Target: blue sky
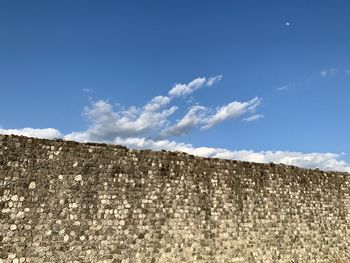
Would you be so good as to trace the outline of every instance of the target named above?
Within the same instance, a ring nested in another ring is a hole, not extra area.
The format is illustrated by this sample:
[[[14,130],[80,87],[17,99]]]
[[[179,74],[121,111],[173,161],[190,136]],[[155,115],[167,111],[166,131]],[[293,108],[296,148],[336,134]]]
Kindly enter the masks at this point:
[[[271,161],[310,167],[350,171],[350,127],[348,102],[350,98],[350,66],[349,1],[112,1],[14,1],[0,1],[0,132],[21,134],[47,138],[58,137],[83,141],[91,140],[125,144],[132,148],[144,148],[182,150],[201,155],[257,161]],[[145,109],[156,104],[157,108],[149,112]],[[169,93],[177,86],[177,93]]]

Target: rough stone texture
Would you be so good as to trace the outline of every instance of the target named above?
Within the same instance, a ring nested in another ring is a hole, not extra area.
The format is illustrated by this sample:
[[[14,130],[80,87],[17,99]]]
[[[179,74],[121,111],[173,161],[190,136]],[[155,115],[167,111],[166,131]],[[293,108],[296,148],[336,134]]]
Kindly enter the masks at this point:
[[[23,137],[0,135],[0,262],[143,262],[147,263],[176,262],[347,262],[350,258],[350,195],[349,174],[302,169],[286,165],[261,164],[195,157],[184,153],[128,150],[124,147],[99,144],[80,144],[73,142],[57,140],[42,140]]]

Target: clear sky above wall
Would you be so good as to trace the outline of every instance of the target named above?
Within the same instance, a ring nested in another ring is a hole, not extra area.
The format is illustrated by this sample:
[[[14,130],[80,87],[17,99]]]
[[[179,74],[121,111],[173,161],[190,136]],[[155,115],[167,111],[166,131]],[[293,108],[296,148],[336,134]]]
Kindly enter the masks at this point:
[[[182,150],[201,155],[267,162],[271,161],[310,167],[350,171],[350,124],[349,120],[350,78],[350,1],[187,1],[0,1],[0,132],[50,138],[59,137],[81,141],[100,141],[123,144],[135,148]]]

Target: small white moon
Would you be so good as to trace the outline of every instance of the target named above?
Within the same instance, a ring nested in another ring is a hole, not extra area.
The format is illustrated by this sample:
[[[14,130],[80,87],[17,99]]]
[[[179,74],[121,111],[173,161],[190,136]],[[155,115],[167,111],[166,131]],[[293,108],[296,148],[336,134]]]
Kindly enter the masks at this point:
[[[285,24],[286,26],[290,26],[292,24],[290,22],[286,22]]]

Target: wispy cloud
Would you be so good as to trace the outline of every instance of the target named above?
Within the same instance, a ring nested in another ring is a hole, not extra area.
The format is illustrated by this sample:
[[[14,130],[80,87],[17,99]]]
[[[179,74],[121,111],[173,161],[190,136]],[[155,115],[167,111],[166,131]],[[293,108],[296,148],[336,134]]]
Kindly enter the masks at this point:
[[[243,119],[243,121],[247,122],[251,122],[256,121],[260,119],[264,118],[264,115],[260,114],[256,114],[256,115],[251,116]]]
[[[195,129],[193,128],[198,127],[199,124],[203,123],[203,121],[206,117],[207,111],[208,113],[208,108],[207,108],[203,106],[197,105],[190,108],[190,109],[184,117],[175,124],[172,126],[167,128],[162,131],[161,135],[166,136],[180,136],[188,134],[190,130]]]
[[[289,85],[285,85],[280,87],[279,87],[275,90],[282,91],[289,89]]]
[[[87,93],[91,93],[94,91],[91,89],[87,88],[83,88],[83,92]]]
[[[220,80],[220,76],[205,78],[197,78],[186,84],[175,84],[168,92],[169,96],[157,96],[152,99],[142,107],[132,106],[125,110],[116,110],[112,104],[107,101],[101,100],[96,102],[92,102],[91,106],[85,108],[84,114],[90,122],[90,127],[85,131],[71,133],[65,136],[67,139],[88,140],[102,140],[111,141],[117,137],[125,138],[135,136],[159,136],[160,131],[170,124],[169,117],[179,108],[176,106],[168,107],[173,98],[179,96],[184,96],[192,93],[196,90],[208,84],[208,80],[211,85]]]
[[[220,81],[222,79],[223,75],[218,75],[214,77],[209,77],[209,79],[207,81],[207,86],[211,86],[216,83]]]
[[[332,68],[328,68],[330,69],[325,69],[323,70],[319,73],[322,78],[332,78],[336,76],[344,75],[350,75],[350,69]]]
[[[246,102],[241,102],[235,101],[223,106],[218,108],[214,114],[210,116],[205,120],[205,125],[201,127],[203,128],[201,129],[207,129],[212,127],[217,124],[229,119],[236,118],[244,114],[254,112],[261,102],[261,98],[256,97],[251,100]]]
[[[222,75],[218,75],[218,76],[206,78],[207,77],[200,77],[193,80],[187,84],[180,84],[178,83],[173,86],[168,93],[168,95],[172,97],[176,97],[188,95],[192,93],[198,89],[203,87],[206,86],[211,86],[216,83],[222,79]]]
[[[199,127],[203,130],[211,128],[216,125],[227,120],[240,117],[245,114],[254,112],[261,102],[261,98],[255,98],[251,100],[246,102],[241,102],[235,101],[228,104],[220,107],[215,110],[209,108],[204,106],[198,105],[191,107],[185,116],[174,125],[163,130],[161,135],[166,136],[179,136],[188,134],[193,128]],[[242,120],[249,121],[247,122],[261,119],[264,115],[258,114]]]
[[[331,68],[329,69],[325,69],[320,72],[321,77],[325,78],[328,77],[328,78],[336,76],[339,72],[339,69],[337,68]]]
[[[212,127],[217,124],[228,119],[238,117],[249,112],[253,112],[262,99],[255,98],[247,102],[241,102],[235,101],[214,110],[209,107],[198,105],[191,105],[189,111],[178,121],[174,123],[170,117],[178,110],[178,106],[170,106],[170,104],[175,97],[183,97],[192,93],[203,86],[209,86],[213,85],[222,79],[222,75],[212,77],[203,77],[195,79],[186,84],[175,84],[169,91],[167,96],[156,96],[148,102],[142,107],[132,106],[127,109],[117,110],[112,104],[107,101],[101,100],[94,102],[84,110],[84,114],[91,124],[88,129],[84,131],[77,131],[66,135],[67,139],[90,141],[102,140],[105,141],[113,141],[114,138],[142,137],[151,138],[162,138],[170,136],[183,136],[195,128],[200,126],[205,129]]]

